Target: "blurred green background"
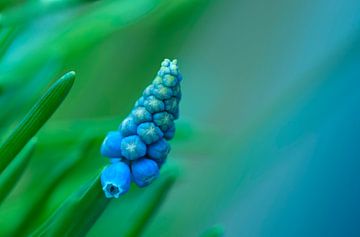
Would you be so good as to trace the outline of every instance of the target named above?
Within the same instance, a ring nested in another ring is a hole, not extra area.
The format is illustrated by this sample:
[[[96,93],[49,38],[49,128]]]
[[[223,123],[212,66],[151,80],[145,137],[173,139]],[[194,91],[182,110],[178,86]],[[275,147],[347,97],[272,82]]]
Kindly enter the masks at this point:
[[[38,135],[39,143],[30,164],[20,182],[0,208],[0,236],[7,236],[17,224],[26,207],[38,193],[46,179],[61,163],[69,159],[84,137],[95,136],[85,156],[49,197],[43,212],[34,222],[41,223],[54,211],[65,198],[106,164],[106,160],[100,157],[99,146],[107,131],[115,129],[128,113],[144,88],[152,81],[163,58],[177,58],[184,78],[182,86],[183,96],[177,134],[172,143],[172,151],[165,169],[172,167],[179,170],[180,177],[145,230],[142,236],[198,236],[209,227],[220,224],[224,229],[226,236],[360,236],[360,198],[360,181],[358,176],[360,165],[360,1],[351,0],[254,1],[244,0],[156,0],[82,1],[78,0],[38,1],[1,2],[1,39],[5,39],[0,50],[0,128],[4,137],[55,79],[70,70],[76,71],[77,78],[73,88],[63,104]],[[142,207],[157,184],[142,190],[133,186],[130,193],[112,202],[90,231],[88,236],[120,236]]]

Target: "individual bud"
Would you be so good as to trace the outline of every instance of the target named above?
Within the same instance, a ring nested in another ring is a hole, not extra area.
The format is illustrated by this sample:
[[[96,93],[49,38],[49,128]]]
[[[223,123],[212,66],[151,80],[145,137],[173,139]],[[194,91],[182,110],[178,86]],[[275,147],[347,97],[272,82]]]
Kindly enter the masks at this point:
[[[131,113],[131,114],[136,124],[142,123],[143,122],[147,122],[152,120],[152,116],[150,112],[145,109],[145,107],[135,107]]]
[[[136,107],[143,106],[144,101],[144,97],[142,96],[136,101],[135,106]]]
[[[121,144],[122,138],[121,134],[117,131],[112,131],[108,133],[107,134],[107,135],[103,142],[101,146],[101,152],[102,156],[114,158],[114,157],[118,158],[121,157],[122,154],[121,149]]]
[[[168,59],[164,59],[161,64],[162,67],[168,67],[170,65],[171,61]]]
[[[134,116],[128,116],[121,124],[121,125],[119,129],[122,136],[124,137],[132,135],[136,135],[137,127],[137,125],[133,117]]]
[[[160,128],[155,125],[155,124],[151,122],[146,122],[148,123],[143,123],[139,125],[137,129],[137,133],[141,139],[143,141],[147,144],[149,144],[153,143],[157,141],[163,137],[163,133],[160,129]]]
[[[180,99],[181,100],[182,95],[181,90],[181,88],[179,84],[178,84],[172,88],[173,96],[177,98],[179,102]]]
[[[139,136],[135,135],[131,136],[125,137],[122,139],[121,145],[122,155],[129,160],[134,160],[144,156],[146,153],[146,146]]]
[[[152,84],[154,85],[158,85],[162,83],[162,78],[158,76],[153,80]]]
[[[148,146],[147,151],[147,156],[152,159],[156,161],[159,166],[163,164],[165,160],[171,149],[169,143],[165,141],[167,140],[161,139],[159,141]]]
[[[177,82],[177,78],[175,76],[168,74],[164,76],[162,80],[164,86],[171,87],[176,86],[178,81]]]
[[[148,86],[147,86],[143,92],[143,97],[145,98],[151,95],[152,95],[152,93],[154,89],[154,85],[152,84]]]
[[[164,67],[162,66],[158,72],[158,76],[162,77],[163,76],[166,74],[170,74],[170,70],[169,67]]]
[[[175,114],[178,109],[179,105],[178,100],[176,97],[171,97],[170,99],[166,100],[164,100],[165,107],[165,111],[171,114]]]
[[[175,120],[179,118],[179,107],[177,107],[175,111],[174,110],[172,114],[174,118],[174,120]]]
[[[168,99],[173,95],[173,90],[168,87],[164,86],[160,84],[161,85],[156,85],[153,90],[152,93],[155,97],[161,100]]]
[[[170,140],[174,137],[176,129],[175,126],[175,124],[173,124],[168,130],[164,132],[164,136],[163,136],[166,140]]]
[[[131,166],[133,181],[140,187],[144,187],[148,185],[156,179],[159,175],[159,169],[157,164],[155,161],[148,159],[142,158],[132,162]]]
[[[130,187],[131,177],[131,175],[130,170],[128,165],[122,162],[118,162],[112,164],[108,166],[102,171],[101,176],[101,180],[102,188],[107,198],[117,198],[128,191]]]
[[[162,131],[166,131],[167,130],[172,126],[173,126],[174,122],[174,116],[169,113],[165,112],[161,112],[153,115],[153,120],[156,125],[161,128]]]
[[[173,60],[170,64],[169,66],[170,72],[171,74],[176,76],[177,74],[178,76],[179,72],[177,64],[177,60]]]
[[[164,107],[164,102],[160,100],[153,96],[148,96],[144,101],[144,106],[148,112],[153,113],[159,112],[164,110],[165,106]]]

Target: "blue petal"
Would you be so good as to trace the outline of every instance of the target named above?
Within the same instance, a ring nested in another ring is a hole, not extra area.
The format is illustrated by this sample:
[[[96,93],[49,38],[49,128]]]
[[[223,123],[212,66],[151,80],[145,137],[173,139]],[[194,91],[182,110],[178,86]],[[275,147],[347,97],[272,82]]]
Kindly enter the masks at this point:
[[[125,193],[129,190],[130,186],[131,177],[130,170],[128,165],[122,162],[118,162],[110,165],[105,168],[102,172],[101,176],[101,180],[102,188],[107,198],[117,198],[121,195]]]
[[[141,97],[136,101],[135,106],[136,107],[143,106],[144,98],[143,96]]]
[[[172,89],[171,89],[168,87],[164,86],[160,84],[161,85],[156,85],[152,91],[152,94],[157,98],[161,100],[168,99],[172,97],[173,93]]]
[[[136,135],[137,127],[137,125],[133,117],[133,116],[130,115],[123,121],[120,127],[120,130],[121,134],[123,137],[132,135]]]
[[[172,92],[174,97],[178,98],[178,100],[180,100],[182,96],[180,84],[178,84],[172,88]]]
[[[160,100],[153,96],[148,96],[144,101],[144,106],[148,112],[149,111],[150,113],[154,113],[158,112],[163,111],[165,107],[164,102]]]
[[[131,113],[131,114],[136,124],[138,124],[144,122],[148,122],[152,120],[152,115],[143,107],[135,107]]]
[[[175,124],[173,124],[168,130],[164,132],[164,137],[166,140],[170,140],[174,137],[176,129],[175,126]]]
[[[163,139],[162,139],[157,142],[148,146],[147,152],[147,156],[154,160],[158,163],[158,165],[162,164],[165,160],[171,149],[169,143],[167,142]]]
[[[154,123],[158,126],[160,127],[163,132],[168,130],[170,127],[174,125],[174,116],[169,113],[165,112],[162,112],[154,114],[153,119]]]
[[[161,64],[162,67],[168,67],[170,65],[171,61],[168,59],[164,59]]]
[[[146,144],[150,144],[155,142],[162,138],[163,136],[163,132],[159,129],[161,128],[157,127],[154,123],[148,122],[147,123],[143,123],[139,125],[137,129],[137,133],[140,137]]]
[[[179,101],[177,97],[171,97],[170,99],[166,100],[164,100],[165,107],[165,111],[166,111],[172,114],[172,115],[176,114],[177,110],[178,112],[178,108],[179,106],[178,105]]]
[[[102,144],[101,149],[101,154],[106,157],[110,157],[113,158],[117,157],[118,158],[122,156],[121,149],[121,144],[122,138],[121,134],[117,131],[112,131],[108,133]]]
[[[122,155],[129,160],[134,160],[144,156],[146,153],[146,146],[142,141],[139,136],[135,135],[131,136],[130,136],[123,138],[121,143]]]
[[[157,178],[159,174],[159,170],[158,166],[155,161],[148,159],[143,158],[132,162],[131,167],[132,172],[133,180],[139,187],[143,187],[148,185]]]
[[[171,87],[176,86],[178,82],[177,78],[175,76],[167,74],[167,75],[164,76],[162,80],[162,81],[164,85],[164,86]]]

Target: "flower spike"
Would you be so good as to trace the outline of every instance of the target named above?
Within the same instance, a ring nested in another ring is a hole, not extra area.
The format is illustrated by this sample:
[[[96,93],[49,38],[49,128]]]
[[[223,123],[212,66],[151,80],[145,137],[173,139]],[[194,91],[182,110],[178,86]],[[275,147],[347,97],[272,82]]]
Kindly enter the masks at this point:
[[[102,187],[107,198],[117,198],[128,191],[131,180],[140,187],[144,187],[152,183],[159,175],[159,171],[161,167],[165,162],[171,148],[168,142],[175,136],[175,125],[174,121],[179,118],[179,103],[181,99],[181,89],[180,84],[182,77],[177,64],[177,60],[164,59],[155,78],[150,85],[146,87],[141,96],[136,102],[133,109],[120,125],[118,131],[112,131],[108,133],[101,147],[101,154],[109,159],[111,164],[103,170],[101,178]]]

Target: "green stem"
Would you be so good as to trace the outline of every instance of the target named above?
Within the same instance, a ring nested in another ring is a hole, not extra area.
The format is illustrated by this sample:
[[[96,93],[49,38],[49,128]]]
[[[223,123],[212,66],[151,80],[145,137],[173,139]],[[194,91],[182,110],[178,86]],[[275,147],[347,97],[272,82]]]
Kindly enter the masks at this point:
[[[176,180],[178,175],[174,172],[169,172],[168,174],[164,173],[163,176],[166,176],[159,180],[160,183],[158,188],[154,191],[152,196],[148,199],[142,209],[144,211],[138,215],[136,219],[132,220],[130,224],[128,229],[123,236],[126,237],[133,237],[140,236],[143,232],[153,216],[155,216],[156,212],[160,207]]]

